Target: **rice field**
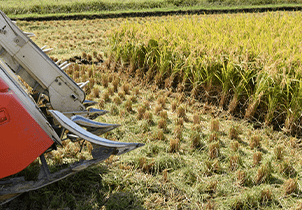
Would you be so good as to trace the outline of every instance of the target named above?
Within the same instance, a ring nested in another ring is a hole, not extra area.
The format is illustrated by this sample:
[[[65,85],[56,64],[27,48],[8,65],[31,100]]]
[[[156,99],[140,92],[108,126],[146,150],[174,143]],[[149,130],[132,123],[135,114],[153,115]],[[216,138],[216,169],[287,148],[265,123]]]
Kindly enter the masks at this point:
[[[144,147],[120,156],[112,156],[102,164],[88,169],[74,176],[36,191],[25,193],[1,209],[159,209],[302,209],[301,176],[302,166],[301,139],[287,134],[298,132],[292,127],[286,128],[286,119],[290,118],[288,126],[299,126],[298,112],[300,105],[300,48],[301,38],[299,22],[302,18],[299,13],[277,13],[139,18],[120,19],[30,22],[21,21],[17,24],[25,31],[33,32],[38,36],[33,38],[40,47],[47,45],[55,49],[49,54],[52,59],[68,60],[72,58],[79,57],[75,62],[84,60],[105,62],[91,65],[74,63],[66,71],[76,82],[91,81],[86,88],[87,98],[98,102],[97,108],[105,109],[111,112],[96,119],[101,122],[122,124],[122,126],[103,136],[112,140],[145,143]],[[91,144],[81,142],[74,144],[66,140],[64,147],[45,155],[52,171],[56,170],[55,164],[67,164],[71,161],[90,158]],[[30,178],[37,170],[38,160],[21,173]],[[255,129],[255,123],[262,124],[262,128]],[[82,153],[78,153],[82,145]],[[276,131],[276,127],[283,131]]]
[[[301,96],[302,92],[301,85],[301,49],[302,37],[300,24],[295,24],[302,20],[302,13],[267,13],[263,14],[250,14],[207,16],[187,16],[173,17],[143,24],[129,22],[124,24],[111,34],[112,55],[116,61],[124,65],[128,65],[134,75],[138,72],[143,72],[145,82],[153,82],[159,86],[181,92],[185,91],[190,96],[198,100],[217,105],[230,112],[249,120],[262,122],[266,125],[271,125],[292,134],[299,134],[300,130],[301,110]]]

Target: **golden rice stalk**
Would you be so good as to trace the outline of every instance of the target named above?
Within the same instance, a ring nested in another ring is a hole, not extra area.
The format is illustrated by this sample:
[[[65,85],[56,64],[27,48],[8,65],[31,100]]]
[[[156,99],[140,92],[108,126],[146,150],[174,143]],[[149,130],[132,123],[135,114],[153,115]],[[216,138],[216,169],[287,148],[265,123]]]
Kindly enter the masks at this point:
[[[284,155],[284,147],[281,145],[277,145],[274,150],[274,154],[276,159],[278,160],[282,160]]]
[[[155,133],[155,139],[160,140],[165,140],[165,136],[163,131],[164,130],[160,129],[156,132],[158,133]]]
[[[211,159],[214,159],[218,157],[220,153],[220,149],[219,142],[214,142],[216,143],[212,143],[209,145],[209,149],[208,154]]]
[[[165,119],[168,120],[168,115],[167,111],[163,110],[165,111],[161,111],[160,113],[160,117]]]
[[[245,171],[239,170],[237,172],[237,183],[240,185],[244,185],[246,183],[247,177],[247,173]]]
[[[144,106],[139,106],[137,110],[137,119],[139,120],[143,119],[144,114],[146,111],[146,107]]]
[[[130,87],[129,82],[128,84],[127,82],[123,84],[121,88],[122,88],[122,89],[125,93],[127,95],[131,94],[130,93]]]
[[[230,167],[228,168],[232,171],[238,170],[237,169],[239,165],[239,160],[240,162],[239,157],[238,155],[233,155],[235,156],[230,156],[230,160],[229,158],[230,162]]]
[[[264,164],[260,166],[257,171],[255,178],[255,180],[254,180],[256,184],[264,183],[265,182],[269,180],[271,176],[271,170],[270,165],[266,164]]]
[[[184,119],[182,118],[177,118],[176,121],[176,125],[183,126],[184,124]]]
[[[177,139],[171,138],[170,141],[170,152],[174,153],[179,151],[180,145],[180,140],[176,138]]]
[[[168,181],[168,170],[166,169],[164,169],[162,173],[163,175],[162,174],[163,178],[163,181],[166,182]]]
[[[286,195],[291,194],[298,190],[298,184],[296,179],[295,179],[289,178],[291,179],[286,180],[283,185],[284,190]]]
[[[178,107],[177,110],[177,117],[182,118],[186,118],[186,111],[183,105],[182,105]]]
[[[163,129],[165,132],[167,129],[167,120],[163,118],[161,118],[158,122],[158,127],[159,129]]]
[[[132,110],[132,101],[128,99],[125,103],[125,109],[129,112],[133,111]]]
[[[213,132],[219,132],[219,119],[212,119],[210,123],[210,131]]]
[[[171,105],[172,112],[175,112],[176,109],[178,105],[179,104],[175,101],[173,101]]]
[[[200,124],[201,120],[200,115],[198,114],[194,114],[193,117],[193,123],[194,125],[199,124]]]
[[[237,152],[239,148],[239,142],[238,141],[235,141],[231,142],[231,146],[230,144],[231,149],[235,152]]]
[[[260,199],[261,203],[265,203],[270,202],[273,198],[273,194],[271,190],[272,189],[267,188],[265,190],[264,188],[261,192],[261,196],[260,194],[261,198]]]
[[[260,146],[261,137],[258,135],[253,135],[250,140],[249,146],[250,144],[251,149],[257,148],[261,147]]]
[[[193,132],[190,137],[191,141],[191,148],[195,149],[200,147],[202,146],[201,137],[199,133],[197,132]]]
[[[255,152],[253,155],[253,162],[254,166],[258,165],[260,163],[262,159],[262,153],[260,152]]]
[[[238,127],[232,126],[229,131],[229,138],[232,139],[238,139],[239,134],[238,129]]]
[[[212,132],[209,137],[209,142],[216,141],[218,140],[218,134],[216,132]]]
[[[153,116],[151,112],[147,111],[146,111],[144,115],[144,119],[148,122],[149,125],[153,124]]]
[[[181,140],[182,138],[183,127],[181,125],[177,125],[179,126],[176,126],[173,132],[174,133],[174,137]]]

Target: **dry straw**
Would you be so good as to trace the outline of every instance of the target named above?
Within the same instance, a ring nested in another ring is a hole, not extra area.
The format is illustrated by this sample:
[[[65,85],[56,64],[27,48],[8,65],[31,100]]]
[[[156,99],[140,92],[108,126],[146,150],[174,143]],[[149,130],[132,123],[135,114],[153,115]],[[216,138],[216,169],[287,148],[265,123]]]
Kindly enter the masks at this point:
[[[261,196],[260,194],[261,198],[260,199],[261,203],[267,203],[271,201],[272,201],[273,197],[273,193],[272,193],[271,189],[267,188],[265,190],[264,188],[261,192]]]
[[[162,173],[164,183],[165,182],[169,181],[168,180],[168,170],[166,169],[164,169]]]
[[[144,114],[146,111],[146,107],[141,105],[141,107],[140,105],[137,109],[137,119],[139,120],[143,119]]]
[[[258,168],[255,178],[255,180],[254,180],[256,184],[260,184],[268,181],[271,177],[272,170],[270,165],[267,163],[268,164],[263,164]]]
[[[240,160],[238,155],[233,155],[235,156],[230,156],[229,160],[230,162],[229,170],[230,169],[232,171],[238,170],[237,169],[239,165]]]
[[[209,142],[217,141],[218,139],[218,134],[216,132],[212,132],[209,137]]]
[[[229,131],[229,138],[232,139],[238,139],[239,134],[238,129],[238,127],[232,126]]]
[[[220,149],[219,142],[214,142],[216,143],[211,143],[209,146],[208,151],[209,149],[208,154],[211,159],[214,159],[218,157],[220,153]]]
[[[247,173],[245,171],[239,170],[238,170],[236,174],[237,174],[237,183],[240,185],[244,185],[246,181],[247,177]]]
[[[284,151],[284,147],[280,145],[279,145],[275,147],[274,152],[275,158],[278,160],[282,160],[283,159]]]
[[[186,110],[184,106],[182,105],[181,105],[177,108],[177,112],[175,113],[177,113],[177,117],[182,118],[184,118],[185,120],[186,116]]]
[[[199,114],[194,114],[193,117],[193,123],[194,125],[202,123],[201,122],[201,118]]]
[[[253,155],[253,162],[254,166],[258,165],[260,163],[262,159],[262,153],[260,152],[255,152]]]
[[[190,137],[191,141],[191,148],[198,148],[202,146],[201,137],[199,133],[197,132],[193,132]]]
[[[237,152],[239,148],[239,142],[238,141],[235,141],[231,142],[231,146],[230,144],[231,149],[235,152]]]
[[[165,118],[161,118],[158,122],[158,128],[163,129],[165,132],[167,129],[167,120]]]
[[[147,111],[146,111],[144,115],[144,118],[148,123],[150,125],[154,123],[153,120],[153,116],[151,112]]]
[[[297,192],[298,186],[297,180],[291,178],[287,180],[286,180],[283,185],[284,190],[286,195],[294,193],[296,190]]]
[[[253,135],[250,140],[250,143],[249,144],[251,149],[257,148],[261,147],[260,146],[261,137],[258,135]]]
[[[175,153],[173,152],[178,152],[180,147],[180,140],[176,138],[177,139],[171,138],[170,141],[170,152]]]
[[[179,125],[175,127],[173,133],[174,133],[174,137],[181,140],[182,138],[183,127],[180,125]]]
[[[177,101],[173,101],[171,105],[172,112],[175,112],[178,105]]]
[[[220,122],[219,124],[219,119],[212,119],[210,123],[210,131],[213,132],[219,132]]]

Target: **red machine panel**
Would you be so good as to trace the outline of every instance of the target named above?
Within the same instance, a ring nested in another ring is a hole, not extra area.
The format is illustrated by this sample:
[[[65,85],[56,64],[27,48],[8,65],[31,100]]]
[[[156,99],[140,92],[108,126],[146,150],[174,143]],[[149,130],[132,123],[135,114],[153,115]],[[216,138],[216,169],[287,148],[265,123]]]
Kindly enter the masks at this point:
[[[54,143],[52,139],[47,134],[33,118],[22,104],[16,94],[10,90],[7,84],[0,78],[0,179],[7,176],[14,174],[24,169]]]

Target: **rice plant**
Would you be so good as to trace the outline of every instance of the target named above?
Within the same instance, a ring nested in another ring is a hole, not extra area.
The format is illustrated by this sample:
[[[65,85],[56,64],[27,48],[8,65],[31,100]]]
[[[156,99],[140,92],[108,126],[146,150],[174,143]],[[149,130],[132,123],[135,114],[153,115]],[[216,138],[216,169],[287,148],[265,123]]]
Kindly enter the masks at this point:
[[[206,16],[202,18],[198,16],[187,16],[183,18],[169,18],[166,22],[154,21],[143,25],[127,22],[111,34],[112,53],[116,62],[134,62],[138,68],[146,68],[145,79],[149,82],[154,81],[161,88],[164,81],[168,81],[175,91],[190,93],[193,98],[210,102],[229,110],[230,113],[239,113],[247,119],[252,120],[261,120],[269,126],[272,122],[290,132],[299,132],[297,129],[302,105],[301,96],[302,91],[301,74],[301,61],[300,44],[302,40],[301,27],[298,23],[302,18],[301,13],[268,13],[264,15],[252,14],[240,14],[230,18],[226,15]],[[175,104],[172,104],[172,110],[176,110]]]

